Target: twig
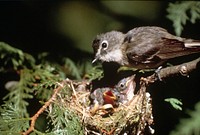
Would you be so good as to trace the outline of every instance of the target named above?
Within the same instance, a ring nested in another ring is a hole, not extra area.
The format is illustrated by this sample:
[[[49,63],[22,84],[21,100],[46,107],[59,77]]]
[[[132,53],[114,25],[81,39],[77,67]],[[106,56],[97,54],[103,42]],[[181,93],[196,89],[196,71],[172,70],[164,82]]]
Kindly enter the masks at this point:
[[[77,95],[73,84],[71,80],[70,82],[70,87],[71,87],[75,97],[77,100]]]
[[[59,82],[59,86],[55,89],[54,88],[54,92],[51,98],[46,102],[45,103],[37,112],[34,116],[31,117],[31,124],[28,130],[22,133],[22,135],[27,135],[31,133],[34,129],[36,121],[40,114],[42,114],[45,110],[56,98],[57,94],[63,87],[63,83],[60,84]]]
[[[160,79],[163,79],[176,74],[180,74],[184,76],[188,76],[188,74],[192,71],[197,68],[197,65],[199,61],[200,63],[200,58],[198,58],[192,61],[188,62],[178,65],[164,68],[159,71],[159,75]],[[146,77],[148,78],[142,78],[144,79],[148,82],[146,83],[153,83],[158,80],[158,77],[156,77],[156,74],[153,74],[153,75]]]

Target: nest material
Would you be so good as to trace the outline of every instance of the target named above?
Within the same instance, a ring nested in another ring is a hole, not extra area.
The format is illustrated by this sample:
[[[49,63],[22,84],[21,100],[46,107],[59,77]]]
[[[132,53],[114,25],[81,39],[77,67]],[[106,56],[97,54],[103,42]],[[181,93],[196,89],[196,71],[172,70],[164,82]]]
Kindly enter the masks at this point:
[[[153,134],[154,130],[150,127],[153,123],[152,110],[152,106],[150,94],[146,92],[146,87],[142,86],[140,89],[130,102],[125,104],[120,104],[117,108],[113,108],[108,105],[101,106],[103,107],[94,113],[91,113],[91,109],[90,102],[89,98],[90,92],[86,91],[87,90],[75,92],[69,104],[69,107],[74,110],[75,113],[81,118],[85,132],[86,135],[92,135],[90,134],[99,135],[109,135],[113,134],[124,135],[124,134],[131,135],[138,134],[136,135],[143,134]]]

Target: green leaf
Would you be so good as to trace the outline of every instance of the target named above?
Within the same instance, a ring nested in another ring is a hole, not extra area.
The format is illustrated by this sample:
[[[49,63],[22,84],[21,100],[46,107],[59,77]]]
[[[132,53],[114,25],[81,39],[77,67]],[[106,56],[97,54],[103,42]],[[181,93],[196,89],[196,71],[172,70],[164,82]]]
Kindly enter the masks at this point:
[[[75,135],[83,135],[83,129],[81,125],[80,119],[71,109],[67,107],[65,103],[62,103],[63,98],[69,98],[67,97],[62,97],[62,100],[59,96],[56,101],[52,105],[52,107],[47,108],[48,110],[47,109],[49,120],[49,122],[48,123],[50,127],[53,126],[53,127],[51,130],[49,127],[48,131],[52,132],[54,134],[58,134]],[[68,93],[68,91],[67,89],[63,89],[62,92],[63,92],[62,94]]]
[[[97,66],[93,67],[87,74],[86,72],[85,78],[88,78],[90,82],[91,81],[96,79],[100,80],[103,76],[103,71],[102,66]]]
[[[133,71],[137,71],[138,69],[130,67],[125,66],[121,66],[118,70],[118,72],[123,71],[129,71],[129,70]]]
[[[188,113],[190,117],[189,118],[185,118],[181,119],[179,124],[175,127],[177,128],[171,132],[170,135],[200,135],[200,102],[198,102],[195,106],[195,110],[193,111],[187,111],[187,115]]]
[[[4,134],[19,134],[21,131],[26,130],[29,126],[29,120],[31,119],[27,118],[22,118],[24,117],[18,107],[11,103],[7,102],[5,104],[1,106],[0,110],[1,114],[0,119],[0,133],[1,135]]]
[[[65,58],[64,61],[64,66],[72,76],[73,76],[77,79],[80,80],[81,78],[81,76],[79,70],[75,64],[71,59],[67,58]]]
[[[21,50],[13,47],[3,42],[0,42],[0,58],[1,56],[0,62],[3,63],[3,66],[6,66],[4,67],[1,69],[1,71],[6,70],[8,69],[6,68],[4,68],[7,67],[12,68],[15,70],[16,70],[20,67],[25,67],[32,66],[32,68],[35,64],[35,59],[30,55],[25,53]]]
[[[200,2],[194,1],[184,1],[182,2],[170,3],[167,9],[168,14],[167,17],[169,19],[173,22],[173,26],[175,30],[176,35],[179,36],[181,35],[183,28],[184,24],[185,26],[187,21],[188,20],[193,23],[198,19],[200,19]],[[188,16],[188,10],[190,14]]]
[[[182,110],[182,106],[181,108],[182,102],[181,101],[175,98],[168,98],[163,101],[169,102],[172,106],[174,108],[177,110]]]

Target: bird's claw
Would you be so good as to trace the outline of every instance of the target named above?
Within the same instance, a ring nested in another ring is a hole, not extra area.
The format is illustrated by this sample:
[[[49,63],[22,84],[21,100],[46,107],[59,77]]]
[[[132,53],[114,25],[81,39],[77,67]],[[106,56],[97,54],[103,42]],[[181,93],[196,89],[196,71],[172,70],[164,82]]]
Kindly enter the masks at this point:
[[[162,66],[158,67],[155,71],[155,74],[156,78],[160,81],[162,81],[162,79],[160,75],[160,72],[162,68]]]

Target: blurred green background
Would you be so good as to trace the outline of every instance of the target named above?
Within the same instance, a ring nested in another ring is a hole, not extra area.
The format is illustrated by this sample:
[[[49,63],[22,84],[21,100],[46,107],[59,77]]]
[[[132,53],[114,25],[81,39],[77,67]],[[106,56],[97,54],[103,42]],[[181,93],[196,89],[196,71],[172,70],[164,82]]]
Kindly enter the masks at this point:
[[[118,30],[125,33],[132,28],[140,26],[153,25],[162,27],[167,29],[170,33],[174,34],[174,30],[172,26],[172,22],[166,18],[167,12],[166,10],[170,2],[160,1],[41,1],[27,0],[25,1],[0,1],[0,41],[3,41],[11,45],[35,56],[40,53],[45,52],[49,52],[52,59],[58,59],[63,56],[68,57],[75,61],[80,61],[86,59],[92,60],[93,57],[91,44],[93,39],[98,34],[113,30]],[[185,116],[184,112],[181,112],[173,109],[168,103],[164,102],[164,98],[173,97],[184,99],[184,107],[193,109],[193,104],[200,100],[197,96],[199,87],[195,85],[200,79],[199,72],[197,71],[190,76],[195,79],[190,81],[185,77],[173,78],[167,82],[168,87],[166,89],[166,84],[162,84],[154,86],[151,86],[154,91],[151,93],[153,97],[155,124],[156,134],[163,135],[167,135],[174,127],[178,122],[179,118]],[[200,21],[194,24],[188,22],[184,28],[182,36],[196,39],[200,39],[200,29],[199,31]],[[3,81],[5,78],[1,78]],[[178,90],[175,92],[172,90]]]
[[[166,28],[172,33],[174,33],[171,21],[166,18],[167,12],[166,12],[169,2],[159,1],[53,1],[40,1],[29,0],[25,1],[0,1],[0,15],[1,19],[0,24],[0,40],[32,54],[36,54],[44,51],[51,52],[53,56],[63,55],[77,59],[85,57],[91,58],[92,51],[91,42],[97,34],[112,30],[118,30],[125,33],[129,30],[135,27],[147,25],[154,25]],[[183,36],[196,38],[200,35],[198,30],[195,28],[200,24],[191,25],[189,22],[183,32]]]

